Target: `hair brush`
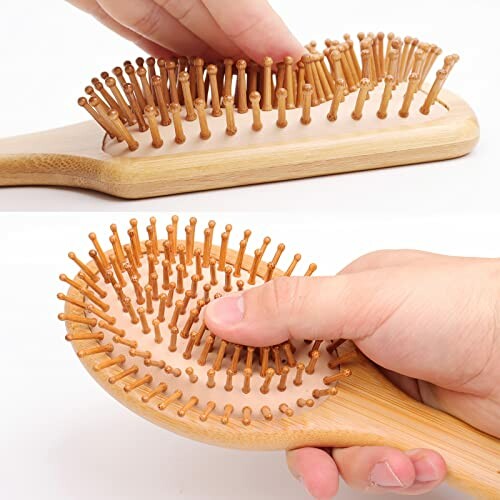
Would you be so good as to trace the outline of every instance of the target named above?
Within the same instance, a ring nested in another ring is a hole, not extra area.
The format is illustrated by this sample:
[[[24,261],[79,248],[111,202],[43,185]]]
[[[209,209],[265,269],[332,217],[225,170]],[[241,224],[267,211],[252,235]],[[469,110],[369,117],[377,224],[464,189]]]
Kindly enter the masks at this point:
[[[279,244],[268,263],[263,259],[272,240],[268,237],[254,245],[255,253],[249,254],[251,231],[246,229],[236,251],[229,247],[233,228],[226,224],[218,247],[214,243],[215,222],[211,220],[203,233],[203,242],[196,242],[196,218],[191,218],[185,229],[185,239],[178,240],[178,217],[174,216],[165,230],[157,231],[156,218],[151,218],[146,241],[140,241],[138,222],[132,218],[126,243],[113,223],[110,236],[111,250],[104,252],[94,232],[89,235],[94,247],[88,252],[92,260],[86,264],[70,251],[69,256],[80,269],[74,280],[62,274],[59,279],[70,285],[69,292],[57,295],[65,304],[65,312],[58,317],[66,323],[68,340],[91,375],[115,398],[133,411],[154,423],[189,438],[225,447],[260,450],[290,449],[305,446],[387,445],[405,449],[424,447],[440,452],[448,464],[450,481],[458,487],[475,494],[497,498],[500,493],[499,441],[446,414],[418,403],[393,386],[349,341],[293,341],[261,348],[231,344],[215,336],[207,329],[203,319],[204,306],[224,294],[259,285],[273,279],[291,276],[301,259],[300,254],[294,255],[285,272],[278,270],[286,246]],[[305,274],[310,277],[317,265],[311,263]]]
[[[308,177],[455,158],[469,153],[478,141],[479,129],[474,113],[460,98],[442,89],[459,56],[449,55],[431,83],[426,84],[442,51],[436,45],[420,43],[418,39],[359,33],[359,52],[348,34],[343,42],[326,40],[323,52],[312,42],[306,46],[308,51],[298,62],[289,57],[276,64],[267,56],[260,65],[253,61],[227,59],[210,64],[199,57],[171,60],[138,58],[135,65],[128,61],[93,80],[77,103],[92,116],[92,121],[37,134],[0,141],[0,185],[46,184],[83,187],[125,198],[139,198]]]

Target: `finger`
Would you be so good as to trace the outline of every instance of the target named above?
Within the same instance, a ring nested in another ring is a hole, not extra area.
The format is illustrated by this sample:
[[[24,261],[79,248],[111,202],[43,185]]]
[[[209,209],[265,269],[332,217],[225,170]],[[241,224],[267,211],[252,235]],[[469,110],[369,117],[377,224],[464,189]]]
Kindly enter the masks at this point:
[[[153,1],[161,7],[176,19],[192,33],[201,39],[216,52],[226,57],[236,57],[242,54],[241,50],[237,46],[221,29],[201,0],[155,0]]]
[[[345,274],[359,272],[376,269],[383,267],[388,267],[412,264],[418,262],[424,262],[428,259],[432,259],[434,263],[437,258],[449,259],[451,257],[438,255],[433,253],[415,250],[381,250],[369,253],[357,259],[344,268],[339,274]]]
[[[320,339],[324,340],[341,338],[358,339],[372,335],[381,324],[394,313],[407,296],[410,285],[403,275],[403,270],[396,269],[389,273],[374,271],[320,278],[303,277],[277,278],[259,287],[250,289],[242,293],[226,296],[210,303],[206,308],[205,319],[209,328],[217,335],[229,341],[258,346],[278,344],[290,339]]]
[[[123,0],[98,0],[100,6],[115,20],[130,29],[159,45],[177,54],[185,56],[195,56],[202,55],[210,57],[219,57],[218,53],[214,54],[211,48],[181,24],[172,16],[152,0],[138,0],[127,3],[127,7],[123,9]]]
[[[133,31],[126,28],[109,16],[99,5],[96,0],[66,0],[71,4],[83,11],[91,15],[105,26],[124,38],[137,45],[147,53],[157,57],[161,57],[168,58],[172,56],[171,52]]]
[[[288,29],[282,20],[266,0],[240,0],[236,2],[232,0],[202,0],[224,33],[250,58],[261,63],[265,56],[270,56],[275,61],[281,61],[288,55],[297,60],[306,51]]]
[[[346,483],[354,489],[376,493],[389,492],[414,495],[428,492],[435,488],[446,478],[446,465],[441,456],[432,450],[413,450],[405,453],[399,450],[387,447],[353,447],[343,449],[334,449],[332,454],[339,471]]]
[[[302,482],[307,491],[313,498],[322,499],[330,498],[336,495],[339,487],[339,475],[337,467],[331,456],[325,451],[315,448],[304,448],[287,452],[287,463],[291,473],[297,479]]]

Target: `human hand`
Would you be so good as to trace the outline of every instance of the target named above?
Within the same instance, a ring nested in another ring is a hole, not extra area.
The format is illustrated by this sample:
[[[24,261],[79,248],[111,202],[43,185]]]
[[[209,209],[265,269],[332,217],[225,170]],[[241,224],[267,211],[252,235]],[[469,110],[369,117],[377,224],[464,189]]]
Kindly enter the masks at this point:
[[[206,308],[205,321],[213,333],[235,343],[257,346],[278,344],[288,339],[349,339],[384,372],[393,383],[417,400],[451,414],[490,434],[500,437],[500,260],[449,257],[414,251],[383,251],[369,254],[355,261],[335,277],[305,278],[278,278],[258,287],[211,302]],[[415,495],[430,491],[446,478],[446,465],[442,457],[432,450],[419,449],[405,452],[387,447],[354,447],[343,449],[324,450],[305,448],[288,452],[288,463],[293,476],[301,479],[312,496],[322,499],[332,497],[338,492],[339,475],[352,487],[373,493],[390,492]]]
[[[228,57],[245,57],[260,62],[266,55],[276,60],[281,60],[288,55],[297,59],[303,54],[304,50],[266,0],[174,0],[68,0],[71,4],[92,15],[102,23],[120,35],[135,43],[151,55],[168,58],[174,55],[191,56],[199,56],[213,60]]]

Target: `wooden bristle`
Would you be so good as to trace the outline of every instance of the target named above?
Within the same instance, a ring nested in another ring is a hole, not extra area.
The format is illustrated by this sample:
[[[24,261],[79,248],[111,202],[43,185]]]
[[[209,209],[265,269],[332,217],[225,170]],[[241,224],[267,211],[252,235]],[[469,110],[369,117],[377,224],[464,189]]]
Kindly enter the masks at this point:
[[[315,389],[312,394],[315,399],[320,399],[318,398],[336,395],[338,391],[336,387],[330,387],[332,388],[325,389],[319,390],[321,389]]]
[[[167,104],[165,98],[162,86],[162,81],[161,77],[157,76],[153,76],[152,81],[155,92],[156,100],[160,111],[161,121],[161,126],[166,126],[170,125],[171,121],[168,112]]]
[[[408,118],[410,113],[409,114],[410,107],[413,101],[415,95],[418,89],[420,78],[418,74],[414,73],[410,75],[408,87],[406,92],[401,110],[399,112],[399,116],[402,118]]]
[[[423,114],[427,116],[430,112],[431,108],[435,103],[438,98],[440,92],[447,78],[449,73],[449,69],[440,69],[437,73],[435,81],[427,97],[425,102],[419,111]]]
[[[103,361],[95,364],[92,368],[96,371],[101,371],[107,368],[123,364],[126,360],[125,356],[124,355],[120,355],[115,358],[110,358]]]
[[[325,385],[329,385],[337,381],[350,376],[351,374],[351,370],[349,369],[345,369],[341,372],[330,376],[324,377],[323,381]]]
[[[203,422],[207,421],[207,420],[209,416],[214,410],[216,406],[216,403],[213,401],[209,401],[206,406],[205,410],[203,412],[200,416],[199,419]]]
[[[182,144],[186,141],[186,137],[183,130],[181,115],[181,105],[177,103],[172,103],[170,106],[170,111],[171,111],[174,124],[175,136],[175,143]]]
[[[242,415],[243,415],[242,421],[243,425],[248,426],[251,424],[251,420],[252,410],[249,406],[245,406],[242,411]]]
[[[178,400],[183,396],[182,391],[178,390],[176,390],[173,394],[168,397],[158,404],[158,409],[163,410],[164,410],[171,404]]]
[[[301,123],[305,125],[311,123],[311,116],[310,112],[311,106],[311,102],[313,91],[313,87],[310,83],[305,83],[302,88],[302,97],[303,103],[302,110]]]
[[[238,113],[242,114],[248,112],[247,98],[247,86],[246,75],[247,61],[241,59],[236,62],[237,74],[237,79],[236,86],[238,99],[237,103],[237,107]]]
[[[205,101],[198,97],[195,101],[195,106],[198,113],[198,117],[200,126],[200,139],[206,140],[211,137],[211,133],[209,129],[206,114],[205,105]]]
[[[278,118],[276,124],[278,128],[285,128],[288,123],[286,117],[286,108],[287,110],[286,101],[288,94],[286,88],[279,88],[276,92],[278,107]]]
[[[360,120],[363,115],[363,109],[367,98],[371,83],[368,78],[363,78],[360,83],[360,88],[357,99],[355,108],[352,114],[352,118],[355,120]]]
[[[211,64],[207,68],[207,72],[209,79],[210,90],[211,96],[212,112],[212,116],[217,117],[222,116],[222,111],[220,105],[220,97],[217,79],[218,69],[216,65]]]
[[[144,142],[138,140],[134,123],[141,134],[155,126],[145,110],[147,106],[154,108],[155,123],[158,118],[162,126],[168,126],[173,118],[175,131],[175,143],[182,144],[191,138],[186,136],[183,129],[183,109],[187,121],[199,120],[201,138],[208,141],[217,131],[211,120],[222,115],[222,107],[226,108],[226,135],[235,135],[242,122],[255,131],[262,130],[261,111],[277,110],[277,127],[283,128],[294,119],[300,119],[303,124],[311,123],[311,108],[331,101],[324,115],[331,123],[341,119],[340,106],[346,96],[352,93],[359,93],[351,118],[361,120],[365,102],[372,98],[371,94],[381,82],[385,91],[376,91],[381,100],[377,115],[381,120],[387,117],[392,95],[401,83],[410,80],[399,117],[408,118],[416,93],[420,92],[442,51],[436,44],[421,42],[412,36],[398,37],[393,33],[357,33],[359,51],[349,34],[344,34],[344,42],[325,40],[325,48],[320,50],[316,42],[307,45],[308,52],[298,62],[288,55],[278,62],[268,57],[262,58],[262,68],[255,61],[227,58],[222,62],[206,61],[199,57],[180,57],[175,60],[149,58],[136,60],[137,71],[129,60],[124,65],[113,69],[114,78],[106,72],[101,73],[105,86],[99,78],[92,78],[92,85],[84,88],[89,100],[81,96],[78,102],[111,139],[126,143],[129,151],[136,151]],[[446,57],[443,70],[449,73],[459,58],[455,55]],[[159,133],[152,129],[153,147],[160,148],[163,143]],[[423,114],[429,114],[437,96],[421,107]],[[439,93],[445,81],[435,84],[434,94]],[[287,111],[299,107],[303,110],[287,117]],[[246,115],[250,107],[252,111],[251,120],[239,115]],[[392,89],[389,93],[388,81],[392,76]],[[413,73],[418,75],[418,82],[410,77]],[[366,79],[370,85],[365,88]]]
[[[223,99],[224,104],[226,111],[225,115],[226,117],[226,133],[228,136],[232,136],[236,134],[237,130],[235,123],[234,110],[234,97],[225,95]]]
[[[228,404],[224,406],[224,413],[222,417],[221,418],[221,423],[227,425],[229,422],[230,417],[234,410],[234,408],[232,405]]]
[[[152,105],[147,105],[145,109],[145,114],[149,125],[149,129],[151,134],[152,140],[152,146],[157,149],[163,147],[163,140],[161,137],[156,119],[155,109]]]
[[[179,75],[179,81],[181,85],[184,101],[186,112],[186,117],[185,117],[187,121],[192,121],[196,120],[197,115],[195,114],[193,99],[190,88],[190,78],[188,72],[181,72]]]

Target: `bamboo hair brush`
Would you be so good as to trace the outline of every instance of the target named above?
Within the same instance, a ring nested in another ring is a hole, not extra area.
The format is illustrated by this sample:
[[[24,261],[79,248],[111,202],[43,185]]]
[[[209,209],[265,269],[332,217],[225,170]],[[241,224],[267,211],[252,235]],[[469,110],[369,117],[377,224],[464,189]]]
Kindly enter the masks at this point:
[[[442,88],[459,56],[448,56],[432,83],[426,84],[443,50],[408,36],[402,40],[393,35],[359,33],[359,57],[353,40],[346,34],[343,42],[327,40],[325,49],[321,52],[312,41],[300,62],[288,57],[275,65],[270,57],[258,62],[228,59],[210,64],[202,59],[181,57],[177,60],[137,59],[136,66],[129,61],[93,80],[77,103],[93,117],[92,121],[38,134],[0,141],[0,186],[45,184],[83,187],[125,198],[140,198],[316,176],[455,158],[469,153],[478,141],[479,129],[474,113],[463,100]]]
[[[127,240],[111,225],[111,250],[104,252],[94,232],[89,235],[94,247],[89,253],[92,260],[87,265],[71,252],[68,256],[79,266],[79,273],[73,280],[62,274],[59,279],[70,285],[69,292],[57,295],[65,304],[65,312],[58,316],[67,326],[67,339],[90,374],[115,398],[133,411],[154,423],[189,438],[225,447],[260,450],[290,449],[305,446],[388,445],[403,449],[426,447],[440,452],[448,463],[450,481],[458,487],[479,496],[498,498],[500,494],[499,441],[446,414],[418,403],[397,389],[348,341],[328,342],[292,342],[260,348],[230,344],[207,331],[202,312],[207,303],[227,293],[259,285],[274,278],[291,276],[301,260],[300,254],[293,255],[285,273],[278,268],[286,247],[280,243],[272,253],[270,237],[251,245],[251,230],[245,231],[238,246],[228,243],[234,239],[232,225],[226,225],[220,239],[220,246],[215,246],[215,222],[211,221],[203,232],[203,242],[197,242],[195,217],[185,228],[185,240],[178,239],[178,216],[164,229],[159,230],[153,217],[147,229],[147,240],[141,242],[137,221],[132,218]],[[310,277],[317,265],[311,264],[305,274]],[[264,257],[267,253],[272,258],[266,263]]]

